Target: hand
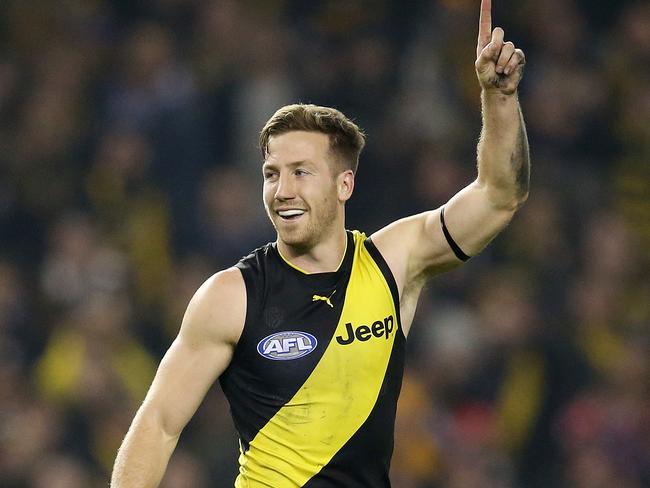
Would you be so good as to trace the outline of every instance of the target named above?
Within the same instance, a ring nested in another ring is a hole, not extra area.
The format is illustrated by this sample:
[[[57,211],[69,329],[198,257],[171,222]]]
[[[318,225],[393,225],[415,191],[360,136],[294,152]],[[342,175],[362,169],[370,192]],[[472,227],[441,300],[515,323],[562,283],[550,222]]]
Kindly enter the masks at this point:
[[[512,42],[504,42],[504,30],[497,26],[492,32],[491,9],[491,0],[481,0],[481,4],[477,50],[477,58],[475,65],[477,76],[482,89],[487,92],[497,92],[507,95],[511,95],[516,92],[518,86],[523,76],[525,61],[525,55],[521,49],[516,49]]]

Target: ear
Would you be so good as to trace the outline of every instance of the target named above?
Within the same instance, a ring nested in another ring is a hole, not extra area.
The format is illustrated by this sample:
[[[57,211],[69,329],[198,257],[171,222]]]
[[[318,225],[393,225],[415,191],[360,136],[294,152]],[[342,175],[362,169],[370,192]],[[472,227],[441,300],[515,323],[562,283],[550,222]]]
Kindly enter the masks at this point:
[[[355,180],[355,176],[352,170],[348,169],[338,174],[337,179],[337,189],[338,197],[341,202],[346,202],[351,196],[353,192]]]

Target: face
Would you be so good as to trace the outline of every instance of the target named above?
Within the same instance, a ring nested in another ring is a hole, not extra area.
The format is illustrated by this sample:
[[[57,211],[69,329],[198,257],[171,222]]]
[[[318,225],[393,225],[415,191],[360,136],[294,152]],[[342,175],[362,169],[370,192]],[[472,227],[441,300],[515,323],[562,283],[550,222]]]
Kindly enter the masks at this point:
[[[315,132],[294,131],[269,138],[268,154],[263,167],[264,185],[263,196],[266,210],[278,234],[278,238],[286,245],[304,249],[312,248],[332,234],[337,227],[344,225],[344,203],[350,197],[353,186],[353,174],[351,170],[336,170],[329,148],[329,139],[327,135]]]

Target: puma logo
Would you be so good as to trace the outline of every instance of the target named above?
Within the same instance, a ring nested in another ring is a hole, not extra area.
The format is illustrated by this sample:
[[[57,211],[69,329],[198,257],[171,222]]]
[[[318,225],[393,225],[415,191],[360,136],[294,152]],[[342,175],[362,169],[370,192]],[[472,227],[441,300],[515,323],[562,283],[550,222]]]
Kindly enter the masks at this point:
[[[333,305],[330,300],[332,296],[336,293],[336,289],[331,295],[327,297],[318,295],[316,294],[313,295],[312,300],[314,302],[319,301],[323,301],[328,305],[333,308]]]

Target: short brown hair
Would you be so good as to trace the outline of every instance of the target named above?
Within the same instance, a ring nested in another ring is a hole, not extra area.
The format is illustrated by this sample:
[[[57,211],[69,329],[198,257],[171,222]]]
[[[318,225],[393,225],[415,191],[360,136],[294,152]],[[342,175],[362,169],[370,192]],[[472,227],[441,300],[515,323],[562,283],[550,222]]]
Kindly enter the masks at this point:
[[[278,109],[267,122],[261,132],[259,143],[263,159],[268,156],[268,146],[270,137],[293,131],[304,131],[319,132],[329,135],[330,149],[344,167],[356,173],[358,166],[359,156],[365,144],[365,134],[358,126],[337,109],[309,104],[291,104]]]

